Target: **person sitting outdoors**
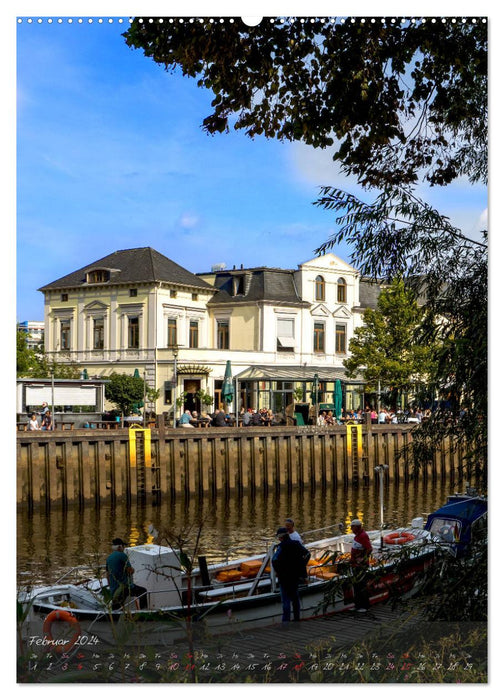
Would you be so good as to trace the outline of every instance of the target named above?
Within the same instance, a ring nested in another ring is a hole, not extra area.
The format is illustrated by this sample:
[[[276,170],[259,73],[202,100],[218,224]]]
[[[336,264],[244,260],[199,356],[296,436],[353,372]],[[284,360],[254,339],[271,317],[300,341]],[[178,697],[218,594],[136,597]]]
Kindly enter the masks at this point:
[[[50,431],[54,429],[51,413],[52,412],[48,411],[44,414],[41,425],[41,430],[43,430]]]
[[[252,414],[252,416],[250,424],[253,426],[259,426],[263,423],[262,422],[261,414],[254,410]]]
[[[320,427],[322,427],[326,425],[327,414],[326,411],[322,411],[319,415],[318,419],[317,420],[317,425]]]
[[[252,414],[252,409],[249,408],[243,415],[242,420],[242,425],[245,426],[249,426],[251,422]]]
[[[384,408],[381,408],[379,413],[378,416],[378,423],[380,424],[384,424],[387,422],[387,418],[388,414]]]
[[[215,413],[213,420],[213,426],[216,427],[225,427],[227,426],[226,417],[224,411],[221,409]]]
[[[35,413],[33,413],[29,421],[28,425],[28,429],[29,431],[40,430],[40,427]]]
[[[337,424],[337,422],[335,418],[332,410],[329,410],[326,417],[326,425],[331,426],[333,426]]]
[[[192,418],[190,410],[186,410],[182,415],[179,422],[179,427],[189,428],[193,428],[194,427],[190,422]]]
[[[210,416],[205,412],[203,411],[201,414],[200,419],[203,423],[203,427],[208,428],[211,424],[212,420]]]

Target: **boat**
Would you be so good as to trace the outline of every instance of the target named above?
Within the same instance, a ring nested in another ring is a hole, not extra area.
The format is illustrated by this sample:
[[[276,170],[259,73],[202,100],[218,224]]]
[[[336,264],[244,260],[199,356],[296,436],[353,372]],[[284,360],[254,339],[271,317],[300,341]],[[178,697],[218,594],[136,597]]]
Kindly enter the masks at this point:
[[[224,633],[281,622],[281,604],[279,587],[271,562],[276,543],[260,555],[209,565],[203,556],[198,557],[199,566],[187,572],[181,565],[181,558],[176,550],[160,544],[150,543],[125,549],[135,572],[134,583],[147,589],[147,608],[141,610],[137,600],[130,598],[120,610],[113,610],[107,600],[107,582],[103,577],[73,584],[62,579],[54,585],[37,587],[20,593],[19,600],[25,611],[22,637],[57,653],[67,652],[92,639],[107,643],[144,643],[169,645],[187,637],[189,626],[192,634],[202,629],[213,634]],[[472,536],[483,527],[486,516],[486,501],[478,496],[467,493],[450,496],[447,504],[430,515],[425,526],[421,517],[414,518],[409,527],[368,531],[373,549],[369,564],[367,586],[371,605],[387,600],[392,595],[408,596],[415,593],[440,549],[446,549],[458,556],[468,548]],[[301,620],[354,608],[353,579],[349,561],[354,535],[342,533],[304,543],[310,553],[306,582],[300,585]]]
[[[471,551],[471,544],[481,539],[481,535],[487,532],[487,499],[479,495],[475,488],[466,487],[466,491],[449,496],[446,504],[429,515],[426,525],[426,529],[448,546],[448,550],[456,557],[466,556]]]

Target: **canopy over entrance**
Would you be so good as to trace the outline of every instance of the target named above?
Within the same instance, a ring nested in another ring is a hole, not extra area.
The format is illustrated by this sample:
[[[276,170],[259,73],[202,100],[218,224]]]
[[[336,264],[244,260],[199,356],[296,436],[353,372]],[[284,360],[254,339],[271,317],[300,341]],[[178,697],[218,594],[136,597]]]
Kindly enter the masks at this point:
[[[242,382],[249,381],[274,381],[313,382],[314,375],[317,374],[320,381],[332,382],[336,379],[350,381],[354,383],[364,382],[361,376],[351,380],[347,378],[344,368],[312,366],[304,366],[256,365],[248,368],[235,376],[235,380]]]

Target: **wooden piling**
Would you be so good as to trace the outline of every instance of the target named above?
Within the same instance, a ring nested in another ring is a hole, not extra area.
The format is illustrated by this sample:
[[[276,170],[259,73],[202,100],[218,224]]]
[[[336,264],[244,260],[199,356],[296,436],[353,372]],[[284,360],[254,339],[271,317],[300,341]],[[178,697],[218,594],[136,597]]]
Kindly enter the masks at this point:
[[[17,437],[17,501],[21,504],[47,507],[74,502],[104,504],[123,499],[127,501],[152,495],[173,500],[198,494],[216,494],[273,489],[334,488],[339,484],[367,483],[374,478],[373,468],[378,464],[390,464],[387,479],[396,482],[406,482],[415,475],[404,449],[411,440],[412,426],[379,426],[363,425],[362,450],[356,459],[355,444],[344,427],[325,428],[307,427],[243,428],[189,430],[166,428],[151,432],[151,463],[140,480],[136,467],[130,465],[127,428],[114,431],[94,430],[61,431],[44,434],[19,433]],[[418,475],[425,483],[463,478],[463,448],[447,438],[431,462],[424,466]]]

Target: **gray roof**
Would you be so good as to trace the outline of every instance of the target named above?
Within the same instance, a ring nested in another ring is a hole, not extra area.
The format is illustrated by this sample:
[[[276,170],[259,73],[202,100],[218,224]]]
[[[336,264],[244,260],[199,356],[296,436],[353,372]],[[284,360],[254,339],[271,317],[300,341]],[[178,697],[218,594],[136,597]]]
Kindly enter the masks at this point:
[[[383,284],[374,280],[368,278],[364,278],[360,278],[359,288],[360,306],[364,309],[368,308],[376,310],[379,295],[383,288]]]
[[[254,365],[234,376],[234,378],[243,381],[265,381],[269,380],[278,381],[312,381],[316,373],[321,381],[333,381],[337,379],[344,380],[350,383],[359,383],[363,381],[361,377],[354,379],[349,379],[344,368],[338,367],[294,366],[288,366],[274,365],[270,366],[262,365]]]
[[[253,269],[217,272],[214,285],[218,289],[208,305],[248,302],[265,301],[277,303],[300,305],[309,305],[300,298],[297,292],[294,281],[293,271],[273,268],[253,268]],[[234,285],[233,278],[244,277],[243,293],[234,294]]]
[[[94,269],[110,269],[110,278],[107,282],[99,283],[108,286],[123,284],[133,284],[159,282],[164,282],[209,290],[213,289],[211,285],[155,250],[149,247],[144,247],[117,251],[83,267],[40,288],[39,292],[54,289],[89,286],[86,280],[86,273]]]

